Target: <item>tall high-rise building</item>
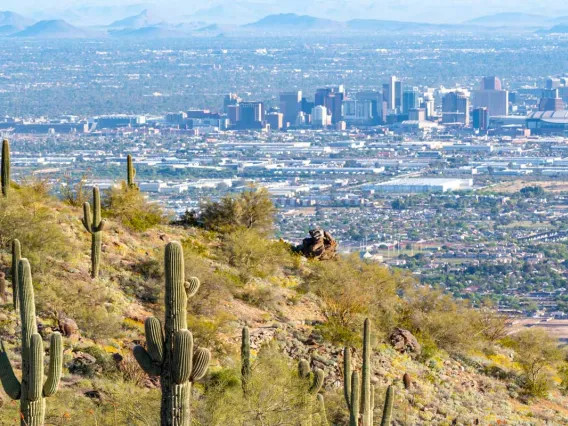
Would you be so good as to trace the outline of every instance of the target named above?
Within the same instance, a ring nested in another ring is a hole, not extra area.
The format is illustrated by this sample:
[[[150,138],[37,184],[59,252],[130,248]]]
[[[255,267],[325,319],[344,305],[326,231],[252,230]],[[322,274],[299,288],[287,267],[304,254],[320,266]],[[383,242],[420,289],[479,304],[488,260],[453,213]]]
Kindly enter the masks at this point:
[[[402,97],[402,114],[408,114],[409,110],[419,108],[420,104],[420,94],[417,87],[412,88],[412,89],[404,91]]]
[[[389,113],[394,113],[401,112],[402,108],[403,99],[402,88],[402,82],[395,76],[391,76],[388,83],[383,84],[383,97],[386,102]]]
[[[446,124],[456,123],[460,123],[468,126],[470,121],[469,112],[469,97],[462,92],[454,91],[455,92],[450,92],[445,95],[442,100],[442,122]]]
[[[325,106],[328,110],[328,114],[330,114],[332,118],[332,123],[336,123],[343,120],[343,101],[345,94],[344,87],[342,86],[322,88],[316,90],[315,99],[315,106]]]
[[[490,76],[492,77],[483,77],[483,78],[480,85],[480,90],[502,90],[502,85],[500,79],[494,76]]]
[[[559,95],[559,88],[547,88],[542,91],[541,98],[539,102],[539,111],[560,111],[565,109],[565,104],[563,100]]]
[[[328,113],[328,109],[323,105],[316,105],[312,111],[312,125],[319,128],[329,126],[330,120]]]
[[[270,129],[273,130],[279,130],[283,128],[283,114],[279,112],[275,111],[273,112],[267,113],[265,117],[266,122],[270,125]],[[295,124],[295,120],[294,123],[292,124]]]
[[[264,110],[264,106],[262,102],[241,102],[239,105],[239,117],[238,124],[240,128],[247,129],[251,129],[258,128],[262,127],[262,123],[264,120],[265,111]]]
[[[548,78],[546,81],[546,89],[556,89],[562,86],[562,83],[560,78]]]
[[[383,98],[383,93],[376,91],[364,91],[358,92],[355,96],[357,102],[371,102],[371,122],[374,124],[383,124],[386,120],[386,104]]]
[[[299,112],[302,111],[302,91],[290,91],[288,92],[280,92],[280,110],[283,115],[284,126],[286,127],[290,125],[294,126]]]
[[[480,130],[482,131],[487,130],[488,126],[488,119],[489,121],[488,111],[486,107],[481,107],[479,108],[475,108],[472,113],[473,128],[476,130]]]
[[[237,94],[230,93],[225,96],[224,101],[224,113],[228,113],[229,106],[236,105],[238,105],[241,100]]]
[[[495,116],[503,116],[508,115],[509,109],[509,105],[508,90],[502,90],[501,81],[496,77],[484,77],[481,82],[479,90],[473,92],[473,107],[476,108],[486,107],[490,117]]]

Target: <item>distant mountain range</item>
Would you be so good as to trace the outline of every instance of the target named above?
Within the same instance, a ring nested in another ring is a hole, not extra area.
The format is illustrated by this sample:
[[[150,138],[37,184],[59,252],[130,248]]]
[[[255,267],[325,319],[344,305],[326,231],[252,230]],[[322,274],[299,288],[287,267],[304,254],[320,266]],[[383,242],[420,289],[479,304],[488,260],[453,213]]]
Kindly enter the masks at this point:
[[[7,32],[10,28],[14,32],[25,28],[33,24],[34,20],[25,17],[14,12],[8,11],[0,11],[0,32]],[[4,28],[4,30],[1,29]]]
[[[21,31],[11,35],[14,37],[23,37],[46,38],[80,38],[89,36],[87,32],[70,24],[63,20],[46,20],[44,21],[40,21],[32,25]]]
[[[549,27],[557,24],[568,23],[568,16],[551,17],[542,15],[519,13],[500,13],[479,17],[465,22],[466,25],[473,25],[489,27],[504,27],[527,28]]]
[[[153,27],[160,23],[162,20],[145,9],[140,13],[136,15],[127,17],[123,19],[112,22],[108,27],[115,29],[139,29],[145,27]]]
[[[0,36],[47,38],[69,38],[92,37],[135,37],[143,39],[197,36],[205,37],[223,34],[236,36],[253,33],[265,33],[291,35],[309,32],[326,32],[338,34],[347,33],[425,33],[435,31],[455,32],[468,31],[536,31],[543,34],[565,33],[568,25],[568,15],[552,18],[541,15],[513,13],[490,15],[473,19],[464,23],[452,25],[372,19],[355,19],[343,21],[293,13],[271,14],[243,26],[215,23],[209,24],[204,21],[186,21],[187,16],[180,22],[167,22],[147,8],[138,13],[112,22],[104,26],[75,26],[62,19],[42,20],[36,23],[31,19],[8,11],[0,12]]]

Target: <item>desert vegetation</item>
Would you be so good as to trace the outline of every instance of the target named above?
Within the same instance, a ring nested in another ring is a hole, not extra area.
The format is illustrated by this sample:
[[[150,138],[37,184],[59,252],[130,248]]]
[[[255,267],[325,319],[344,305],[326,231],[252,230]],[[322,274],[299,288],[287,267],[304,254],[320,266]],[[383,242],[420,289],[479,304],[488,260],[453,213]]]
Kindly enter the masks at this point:
[[[144,226],[133,225],[132,218],[151,203],[137,189],[132,171],[128,183],[100,194],[95,190],[94,203],[84,207],[53,198],[48,187],[32,182],[11,183],[0,201],[0,270],[5,276],[0,323],[0,382],[0,424],[55,425],[225,425],[292,426],[452,424],[562,424],[568,421],[565,397],[568,365],[564,348],[545,333],[533,328],[511,335],[507,319],[497,314],[489,304],[474,306],[453,298],[438,287],[420,286],[411,274],[360,259],[353,255],[327,261],[308,260],[291,250],[290,244],[270,238],[273,209],[266,191],[255,188],[216,203],[209,201],[195,224],[172,225],[161,210],[157,221],[144,220]],[[401,342],[393,338],[393,330],[409,340]],[[105,232],[101,239],[94,239],[95,232]]]

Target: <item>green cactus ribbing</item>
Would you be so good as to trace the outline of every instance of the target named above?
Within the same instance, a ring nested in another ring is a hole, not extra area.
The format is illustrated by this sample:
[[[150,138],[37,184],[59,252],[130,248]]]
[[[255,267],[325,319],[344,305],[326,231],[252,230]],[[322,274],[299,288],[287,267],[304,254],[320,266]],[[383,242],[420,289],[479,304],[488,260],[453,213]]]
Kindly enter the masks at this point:
[[[105,225],[105,221],[101,219],[101,214],[100,193],[98,187],[93,187],[93,210],[91,216],[91,205],[86,201],[83,206],[83,211],[84,215],[82,221],[85,228],[92,236],[91,249],[91,278],[97,278],[99,274],[102,246],[102,233]]]
[[[6,139],[4,139],[2,145],[1,163],[0,167],[1,181],[1,189],[3,197],[8,197],[10,186],[10,150],[9,141]]]
[[[309,385],[308,391],[304,401],[309,413],[307,419],[301,424],[311,426],[313,425],[313,418],[312,414],[313,412],[314,396],[316,396],[316,400],[319,401],[318,396],[324,382],[325,376],[324,371],[316,367],[311,371],[308,361],[301,359],[298,364],[298,373],[300,377],[305,380]],[[320,421],[316,422],[320,424],[327,423],[327,419],[322,419],[322,413],[326,413],[324,409],[323,412],[319,406],[315,417]]]
[[[383,411],[381,426],[391,426],[391,419],[394,397],[394,388],[391,384],[387,389],[384,406]]]
[[[134,180],[136,173],[136,171],[133,165],[133,160],[131,155],[127,155],[127,184],[128,188],[133,189],[137,188],[136,187]]]
[[[250,340],[249,329],[245,326],[242,330],[241,353],[241,381],[243,392],[246,396],[248,393],[248,386],[250,382],[252,371],[251,372],[250,349]]]
[[[19,289],[18,268],[19,262],[21,258],[21,245],[18,239],[14,239],[12,242],[12,276],[13,298],[13,303],[15,311],[18,312],[20,303],[19,294]]]
[[[329,426],[329,423],[327,419],[327,415],[324,396],[322,394],[318,394],[317,397],[319,416],[321,426]]]
[[[147,349],[140,346],[134,347],[134,356],[143,370],[147,373],[154,376],[160,376],[162,394],[161,409],[161,426],[190,426],[191,422],[190,400],[192,383],[202,378],[206,373],[211,355],[207,349],[200,348],[194,349],[192,334],[187,328],[187,314],[186,307],[188,298],[197,292],[200,281],[192,277],[187,283],[184,278],[184,261],[182,245],[177,242],[171,242],[165,248],[165,326],[163,330],[159,319],[149,318],[145,323]]]
[[[58,387],[61,375],[63,355],[62,338],[59,333],[53,333],[51,337],[50,352],[50,360],[47,379],[44,383],[44,357],[43,342],[37,328],[35,309],[34,295],[30,265],[27,259],[20,259],[18,266],[18,279],[20,306],[22,341],[22,379],[20,383],[14,373],[3,344],[0,345],[0,380],[6,392],[13,400],[20,400],[21,426],[43,426],[45,421],[45,398],[54,394]]]
[[[344,348],[344,364],[343,368],[344,382],[344,397],[350,413],[350,426],[358,426],[360,419],[363,426],[373,426],[374,390],[371,386],[371,358],[370,335],[370,322],[367,318],[364,323],[363,340],[363,354],[362,377],[361,384],[359,381],[359,376],[358,372],[352,372],[351,365],[351,350],[348,348]]]
[[[362,371],[361,408],[363,417],[362,422],[363,426],[373,426],[373,413],[371,407],[371,385],[370,381],[371,375],[370,359],[371,355],[370,342],[370,322],[368,318],[364,321],[363,344],[363,356]]]

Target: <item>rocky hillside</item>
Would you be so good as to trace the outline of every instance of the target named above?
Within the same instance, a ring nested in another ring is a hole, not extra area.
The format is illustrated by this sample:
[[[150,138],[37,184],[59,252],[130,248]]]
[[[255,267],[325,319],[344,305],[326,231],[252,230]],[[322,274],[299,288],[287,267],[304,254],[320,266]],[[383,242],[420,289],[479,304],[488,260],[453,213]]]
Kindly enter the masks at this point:
[[[194,387],[194,423],[201,425],[221,424],[208,415],[214,393],[238,371],[241,327],[249,325],[253,358],[269,345],[287,357],[291,369],[300,358],[325,371],[325,393],[329,424],[348,425],[348,413],[343,398],[343,344],[354,346],[353,366],[361,365],[361,322],[366,315],[373,319],[372,345],[372,383],[376,386],[375,423],[379,422],[387,385],[395,385],[393,424],[402,425],[546,425],[568,424],[567,401],[555,386],[541,398],[525,398],[520,380],[523,373],[513,348],[498,340],[480,340],[476,335],[453,337],[454,330],[464,314],[457,304],[439,324],[435,311],[423,309],[424,316],[417,316],[419,302],[403,302],[399,288],[415,285],[410,278],[377,265],[363,266],[355,258],[332,261],[310,261],[291,253],[286,245],[243,230],[221,233],[190,227],[159,225],[139,232],[110,217],[104,230],[100,277],[90,278],[90,236],[81,224],[82,210],[49,197],[42,188],[29,186],[14,190],[9,203],[2,201],[0,269],[5,272],[8,285],[0,317],[0,336],[18,376],[20,366],[20,322],[12,304],[10,243],[13,238],[21,240],[23,256],[30,258],[36,296],[38,327],[46,345],[53,330],[64,333],[64,370],[60,390],[47,400],[47,423],[59,425],[153,425],[158,423],[160,398],[158,380],[144,375],[131,355],[133,345],[145,342],[143,322],[150,316],[163,317],[163,254],[166,243],[176,240],[184,247],[186,276],[198,276],[202,283],[198,294],[188,304],[188,325],[198,345],[212,349],[212,363],[207,377]],[[396,326],[412,329],[422,348],[393,347],[389,334]],[[0,424],[17,424],[18,406],[1,390]],[[347,296],[354,315],[344,324],[337,323],[336,309]],[[351,268],[357,288],[338,289],[334,278]],[[403,374],[409,374],[410,386],[403,384]],[[555,372],[551,378],[558,385],[561,379]],[[360,298],[374,292],[371,299]]]

